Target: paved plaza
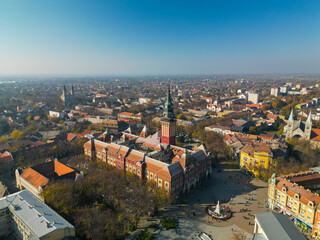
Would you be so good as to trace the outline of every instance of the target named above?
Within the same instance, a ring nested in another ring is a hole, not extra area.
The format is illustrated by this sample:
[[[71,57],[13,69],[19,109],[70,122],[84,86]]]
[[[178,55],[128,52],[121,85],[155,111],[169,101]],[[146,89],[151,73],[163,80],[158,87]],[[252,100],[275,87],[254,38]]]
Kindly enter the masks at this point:
[[[197,239],[197,235],[201,232],[205,232],[211,236],[213,240],[223,240],[232,239],[232,231],[237,232],[242,231],[247,235],[247,239],[252,238],[254,227],[254,214],[268,210],[266,207],[267,199],[267,183],[256,179],[252,179],[238,170],[228,169],[223,169],[220,171],[215,168],[210,178],[203,185],[198,187],[189,193],[183,204],[177,204],[169,206],[168,208],[161,212],[160,217],[174,217],[178,219],[178,229],[170,230],[159,229],[150,231],[155,235],[156,239]],[[232,213],[232,217],[225,221],[212,220],[205,212],[205,207],[210,204],[216,204],[218,200],[224,206],[229,207]]]

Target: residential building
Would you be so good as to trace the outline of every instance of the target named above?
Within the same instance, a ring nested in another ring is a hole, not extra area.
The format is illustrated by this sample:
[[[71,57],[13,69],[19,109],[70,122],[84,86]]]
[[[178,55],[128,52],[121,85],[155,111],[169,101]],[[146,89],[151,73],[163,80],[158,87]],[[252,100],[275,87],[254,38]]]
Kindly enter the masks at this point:
[[[260,213],[253,215],[255,216],[255,220],[254,233],[253,240],[280,240],[278,239],[285,240],[306,240],[302,233],[298,230],[288,217],[282,214],[270,211],[267,212]]]
[[[49,112],[49,117],[52,118],[59,118],[63,119],[65,115],[64,112],[50,111]]]
[[[288,90],[288,86],[284,86],[280,87],[280,93],[283,94],[287,94],[289,89]]]
[[[126,122],[132,120],[140,122],[142,121],[142,114],[140,113],[136,114],[128,112],[120,112],[122,113],[118,113],[118,121],[124,121]]]
[[[319,208],[320,198],[318,193],[320,188],[320,176],[319,172],[313,171],[308,171],[306,172],[302,172],[285,176],[277,177],[274,173],[268,183],[268,203],[270,208],[276,211],[282,212],[290,217],[298,227],[310,233],[314,236],[320,237],[320,218],[319,220],[320,210]]]
[[[0,238],[4,239],[45,240],[49,239],[53,240],[72,239],[75,235],[75,227],[68,222],[43,202],[41,201],[27,190],[23,190],[12,194],[0,199]]]
[[[273,87],[272,86],[270,95],[277,96],[279,95],[279,87]]]
[[[89,117],[87,120],[93,124],[99,126],[101,126],[109,130],[110,133],[116,133],[121,132],[128,128],[129,124],[123,121],[120,121],[111,117],[107,116],[106,117],[100,116],[96,116],[98,117]]]
[[[150,102],[152,100],[149,98],[142,97],[140,98],[139,99],[139,104],[146,104]]]
[[[0,164],[1,162],[8,163],[9,163],[13,162],[13,157],[11,153],[7,151],[6,151],[3,153],[0,152]]]
[[[258,104],[260,100],[260,98],[259,93],[255,92],[249,92],[248,95],[248,103]]]
[[[254,125],[251,121],[247,121],[242,119],[232,119],[222,122],[218,123],[220,124],[213,125],[206,127],[205,128],[206,131],[214,131],[223,135],[231,134],[235,132],[241,132],[239,133],[245,132],[249,130],[250,126],[254,126]]]

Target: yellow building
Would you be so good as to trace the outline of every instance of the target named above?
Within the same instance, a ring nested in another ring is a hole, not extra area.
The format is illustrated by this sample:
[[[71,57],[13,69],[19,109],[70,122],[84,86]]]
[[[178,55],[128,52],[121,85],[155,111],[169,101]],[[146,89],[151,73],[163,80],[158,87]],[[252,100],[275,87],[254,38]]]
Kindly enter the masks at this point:
[[[249,171],[255,174],[256,175],[262,167],[262,169],[268,169],[270,165],[273,165],[273,154],[271,150],[267,144],[263,142],[259,142],[261,143],[255,144],[253,143],[245,145],[241,150],[240,155],[240,167],[244,168]]]
[[[268,184],[268,201],[269,207],[273,210],[281,212],[287,215],[294,220],[295,224],[305,231],[312,232],[315,237],[319,228],[317,213],[319,210],[320,197],[316,192],[320,185],[320,174],[317,172],[309,171],[280,177],[277,177],[274,173]]]

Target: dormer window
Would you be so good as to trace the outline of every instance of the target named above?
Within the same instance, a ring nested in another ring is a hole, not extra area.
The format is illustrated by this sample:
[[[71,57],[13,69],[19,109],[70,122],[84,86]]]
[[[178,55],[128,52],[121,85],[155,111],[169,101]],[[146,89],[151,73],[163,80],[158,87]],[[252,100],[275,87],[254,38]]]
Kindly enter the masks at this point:
[[[284,186],[282,189],[283,192],[286,192],[286,188]]]
[[[299,194],[295,194],[294,197],[294,198],[299,199]]]
[[[310,201],[308,204],[311,208],[312,207],[314,206],[313,202]]]

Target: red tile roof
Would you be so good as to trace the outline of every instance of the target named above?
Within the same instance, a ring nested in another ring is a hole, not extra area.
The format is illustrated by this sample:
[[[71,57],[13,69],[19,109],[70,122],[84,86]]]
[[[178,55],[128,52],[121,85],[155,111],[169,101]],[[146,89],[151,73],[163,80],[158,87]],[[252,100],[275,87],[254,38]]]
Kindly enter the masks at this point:
[[[49,179],[39,173],[31,168],[26,168],[28,169],[24,169],[21,175],[22,179],[23,177],[24,179],[35,187],[38,188],[39,186],[43,187],[47,185],[49,181]]]
[[[277,180],[279,181],[277,184],[277,189],[281,190],[282,192],[283,187],[286,187],[288,195],[289,195],[292,197],[296,196],[294,195],[296,194],[300,195],[300,201],[304,203],[304,204],[308,204],[309,202],[310,201],[314,203],[315,205],[319,203],[320,203],[320,197],[311,192],[304,188],[296,184],[295,184],[291,181],[289,182],[286,178],[282,177],[278,177]]]
[[[7,151],[2,154],[0,152],[0,162],[9,162],[13,161],[13,158],[10,152]]]
[[[312,135],[311,133],[312,138],[309,140],[314,141],[320,142],[320,129],[318,129],[312,128]]]

